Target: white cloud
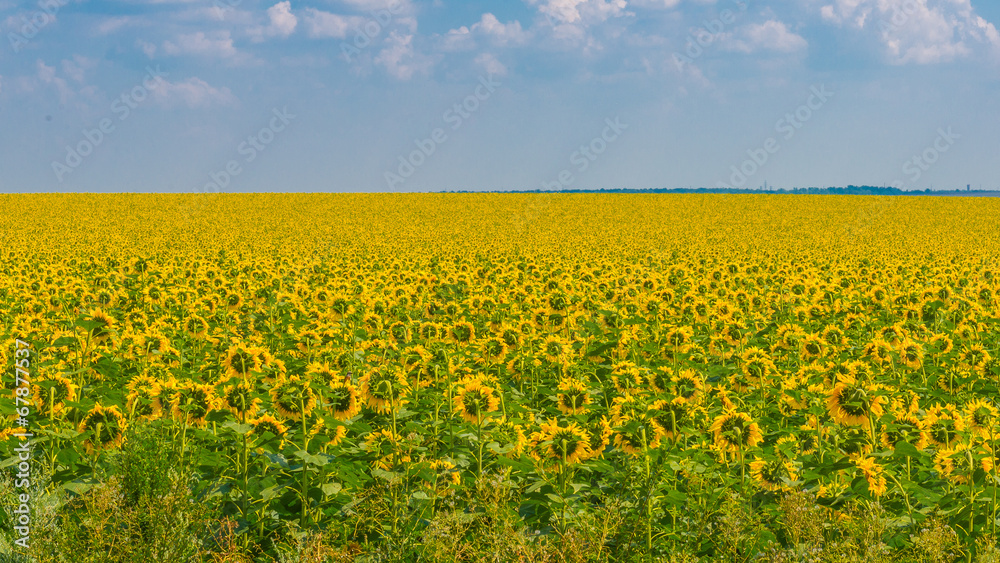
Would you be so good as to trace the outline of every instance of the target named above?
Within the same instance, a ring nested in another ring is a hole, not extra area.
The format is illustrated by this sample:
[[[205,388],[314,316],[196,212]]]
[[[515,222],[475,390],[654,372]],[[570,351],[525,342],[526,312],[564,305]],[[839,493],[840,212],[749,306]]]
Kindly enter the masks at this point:
[[[151,90],[154,99],[160,104],[167,107],[182,105],[192,108],[202,108],[214,105],[236,105],[238,101],[229,88],[224,87],[220,88],[213,87],[203,80],[196,77],[192,77],[183,81],[174,83],[161,79],[155,89]]]
[[[526,43],[529,35],[516,20],[506,24],[501,22],[491,13],[484,13],[479,22],[474,23],[471,27],[462,26],[451,30],[443,36],[445,50],[462,50],[475,48],[476,38],[484,38],[496,46],[520,45]]]
[[[330,38],[345,39],[355,28],[359,28],[365,23],[366,19],[359,16],[347,16],[326,12],[312,8],[307,8],[303,20],[307,35],[311,38]]]
[[[507,75],[508,70],[506,66],[501,63],[494,55],[487,53],[482,53],[475,58],[474,62],[478,65],[483,68],[484,71],[492,75],[503,76]]]
[[[46,65],[40,58],[36,63],[37,77],[41,84],[55,87],[59,95],[61,104],[66,105],[73,98],[75,94],[72,88],[70,88],[66,80],[57,76],[55,67]]]
[[[79,83],[85,83],[85,72],[97,67],[97,61],[78,54],[75,54],[72,60],[63,60],[62,63],[63,74],[67,75],[69,78]]]
[[[153,58],[157,50],[157,46],[153,44],[140,39],[136,41],[136,46],[149,58]]]
[[[586,25],[603,22],[610,18],[626,15],[625,9],[627,5],[626,0],[527,0],[534,5],[540,5],[539,12],[550,20],[554,25],[563,24],[582,24]]]
[[[523,44],[527,38],[527,34],[522,28],[520,23],[516,20],[506,24],[502,23],[491,13],[486,13],[482,15],[480,22],[472,25],[471,30],[474,33],[481,33],[489,37],[498,45],[503,46],[510,44]]]
[[[676,7],[680,4],[681,0],[631,0],[631,5],[637,7],[659,9],[671,9]]]
[[[760,24],[750,24],[736,30],[731,34],[726,34],[720,38],[720,44],[728,50],[746,53],[753,53],[761,51],[772,51],[788,53],[804,50],[808,47],[808,42],[801,36],[789,30],[784,23],[776,20],[770,20]]]
[[[393,30],[385,41],[386,47],[380,51],[374,62],[384,67],[390,75],[400,80],[409,80],[414,74],[427,72],[432,64],[430,59],[415,52],[412,44],[413,34],[402,35]]]
[[[836,25],[846,25],[859,30],[869,30],[878,38],[889,61],[894,64],[931,64],[951,61],[972,54],[976,45],[985,45],[994,50],[1000,50],[1000,35],[995,26],[976,14],[969,0],[833,0],[833,3],[822,6],[820,11],[823,18]]]
[[[97,25],[96,29],[99,35],[108,35],[131,23],[133,18],[126,16],[119,16],[106,19]]]
[[[234,46],[229,31],[219,31],[208,34],[199,31],[191,34],[182,34],[174,41],[165,41],[162,46],[165,53],[172,55],[191,55],[220,58],[232,58],[237,56],[238,52]]]
[[[267,11],[269,22],[267,26],[257,26],[249,29],[248,33],[254,42],[260,42],[269,37],[278,37],[285,38],[291,35],[297,27],[298,19],[291,11],[290,0],[285,0],[270,7]]]
[[[411,0],[342,0],[342,2],[357,10],[371,11],[374,10],[388,10],[395,13],[409,13],[413,11],[413,6]]]

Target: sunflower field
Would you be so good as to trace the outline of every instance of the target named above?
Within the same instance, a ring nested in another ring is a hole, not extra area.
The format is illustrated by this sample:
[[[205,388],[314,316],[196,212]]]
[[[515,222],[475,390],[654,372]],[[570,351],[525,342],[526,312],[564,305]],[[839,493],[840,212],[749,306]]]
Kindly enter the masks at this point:
[[[23,562],[179,561],[999,561],[1000,379],[1000,200],[954,198],[754,195],[431,194],[55,195],[0,195],[0,362],[4,366],[0,404],[0,556]]]

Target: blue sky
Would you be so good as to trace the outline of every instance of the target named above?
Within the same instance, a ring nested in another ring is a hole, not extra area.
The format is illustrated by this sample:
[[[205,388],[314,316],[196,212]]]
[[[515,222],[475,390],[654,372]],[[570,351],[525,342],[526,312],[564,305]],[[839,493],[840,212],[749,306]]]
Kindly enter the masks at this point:
[[[908,189],[1000,188],[1000,3],[972,0],[513,0],[501,2],[425,0],[0,0],[0,192],[388,191],[759,186],[783,188],[859,184],[894,185]]]

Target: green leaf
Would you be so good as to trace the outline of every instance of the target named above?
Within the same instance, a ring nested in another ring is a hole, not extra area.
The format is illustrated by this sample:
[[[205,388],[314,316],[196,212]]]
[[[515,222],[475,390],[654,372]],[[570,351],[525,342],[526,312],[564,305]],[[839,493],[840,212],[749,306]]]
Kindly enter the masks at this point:
[[[326,496],[331,496],[335,495],[342,490],[342,485],[339,483],[326,483],[321,488],[323,492]]]
[[[70,346],[74,345],[78,342],[76,337],[63,336],[59,338],[52,342],[51,347],[57,347]]]
[[[298,458],[303,460],[303,462],[320,467],[325,466],[327,461],[326,457],[319,455],[311,454],[303,450],[298,450],[293,455]]]
[[[63,488],[75,494],[80,495],[84,494],[94,487],[94,483],[87,483],[75,481],[63,484]]]
[[[243,435],[249,433],[252,428],[252,426],[248,424],[241,424],[234,421],[229,421],[221,425],[225,428],[229,428],[239,435]]]

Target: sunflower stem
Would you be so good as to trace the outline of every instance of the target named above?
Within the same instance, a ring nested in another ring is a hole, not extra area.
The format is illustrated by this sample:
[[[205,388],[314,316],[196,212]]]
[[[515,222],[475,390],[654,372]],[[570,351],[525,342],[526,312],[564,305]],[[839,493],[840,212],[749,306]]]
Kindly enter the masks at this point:
[[[306,524],[308,512],[308,471],[306,459],[302,458],[302,465],[301,492],[301,502],[300,527],[304,528]],[[299,397],[300,414],[302,418],[303,436],[303,452],[308,454],[308,447],[309,437],[308,422],[305,407],[305,399],[304,394]]]

